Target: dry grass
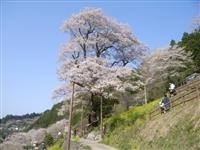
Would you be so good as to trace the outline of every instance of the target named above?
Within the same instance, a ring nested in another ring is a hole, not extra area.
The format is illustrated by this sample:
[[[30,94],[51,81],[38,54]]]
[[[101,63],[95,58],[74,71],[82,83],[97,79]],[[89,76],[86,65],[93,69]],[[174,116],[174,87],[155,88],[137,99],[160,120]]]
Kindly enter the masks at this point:
[[[194,100],[175,108],[169,112],[165,114],[160,115],[156,118],[154,120],[150,120],[145,126],[145,127],[141,129],[140,134],[142,137],[149,141],[157,139],[161,137],[165,137],[169,132],[172,126],[173,128],[179,121],[180,120],[184,119],[186,116],[192,119],[190,120],[195,123],[194,125],[195,129],[200,128],[200,101]]]
[[[150,121],[146,124],[144,128],[141,129],[140,134],[143,137],[147,140],[149,141],[157,139],[160,137],[165,137],[169,132],[171,127],[175,126],[179,121],[179,120],[183,119],[187,116],[190,116],[191,120],[195,122],[195,128],[200,127],[200,101],[198,101],[194,100],[182,105],[182,106],[177,107],[169,112],[165,114],[160,115],[156,118],[155,119]]]

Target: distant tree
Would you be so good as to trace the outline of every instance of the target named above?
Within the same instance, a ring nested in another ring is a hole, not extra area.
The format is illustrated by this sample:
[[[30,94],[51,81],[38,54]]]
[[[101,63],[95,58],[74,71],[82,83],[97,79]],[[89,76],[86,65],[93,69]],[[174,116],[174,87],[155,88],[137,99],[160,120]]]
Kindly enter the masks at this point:
[[[61,107],[63,104],[63,102],[59,103],[58,103],[54,105],[53,106],[51,109],[52,110],[47,110],[41,114],[39,118],[32,124],[26,129],[29,130],[35,128],[46,128],[52,124],[55,123],[60,120],[64,118],[65,116],[66,118],[66,114],[65,112],[64,116],[62,116],[58,115],[58,111]]]
[[[171,40],[170,43],[171,48],[172,47],[176,44],[175,40]]]
[[[189,34],[190,33],[184,32],[181,40],[182,42],[186,42],[188,40]]]
[[[200,72],[200,64],[199,66],[200,62],[200,29],[196,29],[195,31],[189,34],[188,33],[184,33],[182,39],[182,41],[178,44],[188,53],[189,53],[195,65],[195,70],[199,72]]]
[[[180,71],[182,71],[182,69],[187,68],[187,63],[190,62],[191,62],[191,60],[188,56],[183,50],[184,49],[180,48],[176,45],[174,45],[176,46],[164,48],[166,49],[152,51],[149,55],[145,57],[141,66],[141,73],[142,73],[145,85],[144,89],[145,91],[145,100],[147,103],[147,86],[151,84],[155,84],[161,81],[166,81],[162,83],[166,84],[165,83],[169,77],[180,76],[181,76]]]

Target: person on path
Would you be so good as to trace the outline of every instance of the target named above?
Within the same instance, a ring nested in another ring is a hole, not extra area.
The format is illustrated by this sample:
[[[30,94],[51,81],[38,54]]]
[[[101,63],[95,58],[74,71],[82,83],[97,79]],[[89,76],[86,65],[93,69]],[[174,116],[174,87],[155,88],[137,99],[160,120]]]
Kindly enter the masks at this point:
[[[161,114],[164,113],[165,113],[170,110],[171,107],[170,100],[167,96],[167,94],[164,94],[164,97],[162,99],[159,104],[160,104],[160,108]]]

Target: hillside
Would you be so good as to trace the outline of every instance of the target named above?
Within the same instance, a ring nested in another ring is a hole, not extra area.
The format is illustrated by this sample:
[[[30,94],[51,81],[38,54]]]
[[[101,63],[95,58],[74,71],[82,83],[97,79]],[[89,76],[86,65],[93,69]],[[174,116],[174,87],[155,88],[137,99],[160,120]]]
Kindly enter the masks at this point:
[[[33,149],[34,143],[38,145],[39,146],[41,146],[44,141],[44,139],[47,133],[48,133],[55,139],[59,138],[58,132],[64,133],[65,127],[67,123],[67,120],[63,119],[64,120],[59,121],[54,124],[51,125],[47,128],[32,129],[27,132],[16,132],[10,135],[5,139],[3,143],[0,144],[0,149],[5,150],[20,150],[28,148]]]
[[[40,114],[38,113],[34,113],[22,115],[8,115],[1,119],[0,120],[0,143],[5,142],[3,141],[7,140],[14,135],[16,136],[19,133],[23,133],[28,131],[32,129],[45,128],[46,128],[51,125],[64,118],[65,117],[64,113],[63,115],[58,115],[58,112],[62,109],[63,103],[61,102],[62,103],[55,104],[52,108],[51,110],[47,110]],[[20,134],[19,136],[21,136]]]
[[[35,114],[35,113],[19,116],[9,115],[1,119],[0,133],[0,149],[4,149],[8,150],[17,149],[21,150],[24,147],[32,147],[33,143],[31,142],[36,142],[40,145],[44,140],[46,133],[49,133],[55,140],[58,138],[58,134],[59,132],[63,134],[66,129],[67,124],[68,124],[67,120],[68,112],[64,102],[61,102],[56,104],[49,110],[47,110],[40,114]],[[76,102],[74,106],[74,109],[72,123],[74,126],[80,119],[80,106],[78,102]]]
[[[64,113],[60,114],[59,113],[63,108],[64,110],[63,106],[64,108],[64,104],[65,103],[61,102],[59,103],[58,103],[52,106],[53,107],[49,110],[44,111],[40,116],[34,123],[29,126],[28,130],[33,129],[42,128],[46,128],[51,125],[57,122],[58,121],[63,119],[67,117],[65,116],[68,114]]]
[[[158,108],[159,99],[145,105],[135,107],[127,111],[120,114],[117,114],[109,118],[104,120],[106,127],[106,133],[103,139],[103,143],[113,146],[120,150],[146,149],[151,150],[159,149],[160,150],[175,150],[180,149],[185,150],[189,149],[193,150],[200,149],[200,101],[199,97],[200,85],[200,79],[182,86],[177,89],[177,95],[171,98],[173,107],[170,112],[161,115]],[[54,105],[51,110],[48,110],[38,116],[38,115],[31,121],[26,118],[26,127],[22,125],[19,131],[12,132],[5,140],[3,144],[0,144],[1,147],[22,149],[23,146],[32,145],[33,140],[39,143],[42,143],[46,133],[50,133],[56,140],[59,132],[63,133],[68,120],[61,119],[66,115],[58,115],[63,108],[63,103],[59,103]],[[17,123],[22,122],[14,120],[11,116],[1,120],[1,130],[6,128],[8,124],[12,127]],[[78,121],[80,121],[80,106],[75,104],[75,108],[73,120],[73,125],[77,125]],[[19,116],[16,119],[24,118]],[[16,130],[16,126],[12,129]],[[22,130],[21,130],[23,126],[25,128]],[[29,132],[27,129],[29,127]]]
[[[157,149],[162,150],[175,150],[179,149],[184,150],[195,150],[200,149],[200,101],[199,97],[192,98],[192,95],[190,95],[191,101],[187,101],[190,99],[183,93],[177,94],[181,103],[175,107],[169,112],[160,116],[159,112],[155,117],[150,119],[149,113],[157,107],[159,100],[153,102],[143,106],[138,107],[117,116],[113,116],[113,117],[107,120],[108,131],[104,139],[104,143],[112,145],[121,150],[131,150],[135,149],[142,150],[144,149],[153,150]],[[180,90],[191,93],[191,91],[195,89],[191,86],[198,81],[193,82],[195,83],[190,84],[190,89],[188,85],[181,89]],[[173,97],[171,101],[176,100],[176,97]],[[197,91],[193,91],[197,93]]]
[[[38,144],[42,143],[46,134],[47,133],[51,134],[53,138],[57,138],[58,136],[58,132],[64,133],[64,129],[67,123],[67,120],[65,119],[66,115],[67,114],[63,113],[63,109],[65,109],[64,103],[62,102],[56,104],[49,110],[47,110],[40,114],[33,113],[20,116],[9,115],[1,119],[0,134],[1,132],[0,143],[0,149],[13,150],[19,149],[20,150],[24,148],[22,147],[30,147],[30,149],[33,145],[33,142],[37,142]]]
[[[142,144],[143,146],[148,148],[149,149],[179,149],[177,148],[184,149],[199,149],[200,147],[200,111],[199,107],[200,105],[199,101],[192,101],[187,103],[187,105],[181,106],[179,108],[175,109],[168,113],[157,118],[157,119],[149,121],[140,131],[140,132],[139,136],[144,140]]]
[[[27,130],[28,127],[29,129],[29,125],[30,126],[39,118],[40,114],[34,113],[30,113],[32,114],[20,115],[22,116],[14,115],[8,115],[5,117],[1,119],[0,120],[0,143],[3,142],[4,139],[8,136],[16,132],[21,132]]]

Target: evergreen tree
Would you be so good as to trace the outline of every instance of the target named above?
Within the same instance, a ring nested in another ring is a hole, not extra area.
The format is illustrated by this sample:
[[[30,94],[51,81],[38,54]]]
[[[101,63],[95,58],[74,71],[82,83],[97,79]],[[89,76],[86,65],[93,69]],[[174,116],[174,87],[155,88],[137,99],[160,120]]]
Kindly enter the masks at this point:
[[[176,44],[175,40],[171,40],[170,43],[171,48],[172,47]]]
[[[200,72],[200,28],[199,30],[195,30],[195,31],[189,34],[188,33],[184,33],[182,39],[182,41],[178,44],[182,47],[183,47],[186,52],[191,53],[191,57],[195,65],[195,71]]]

